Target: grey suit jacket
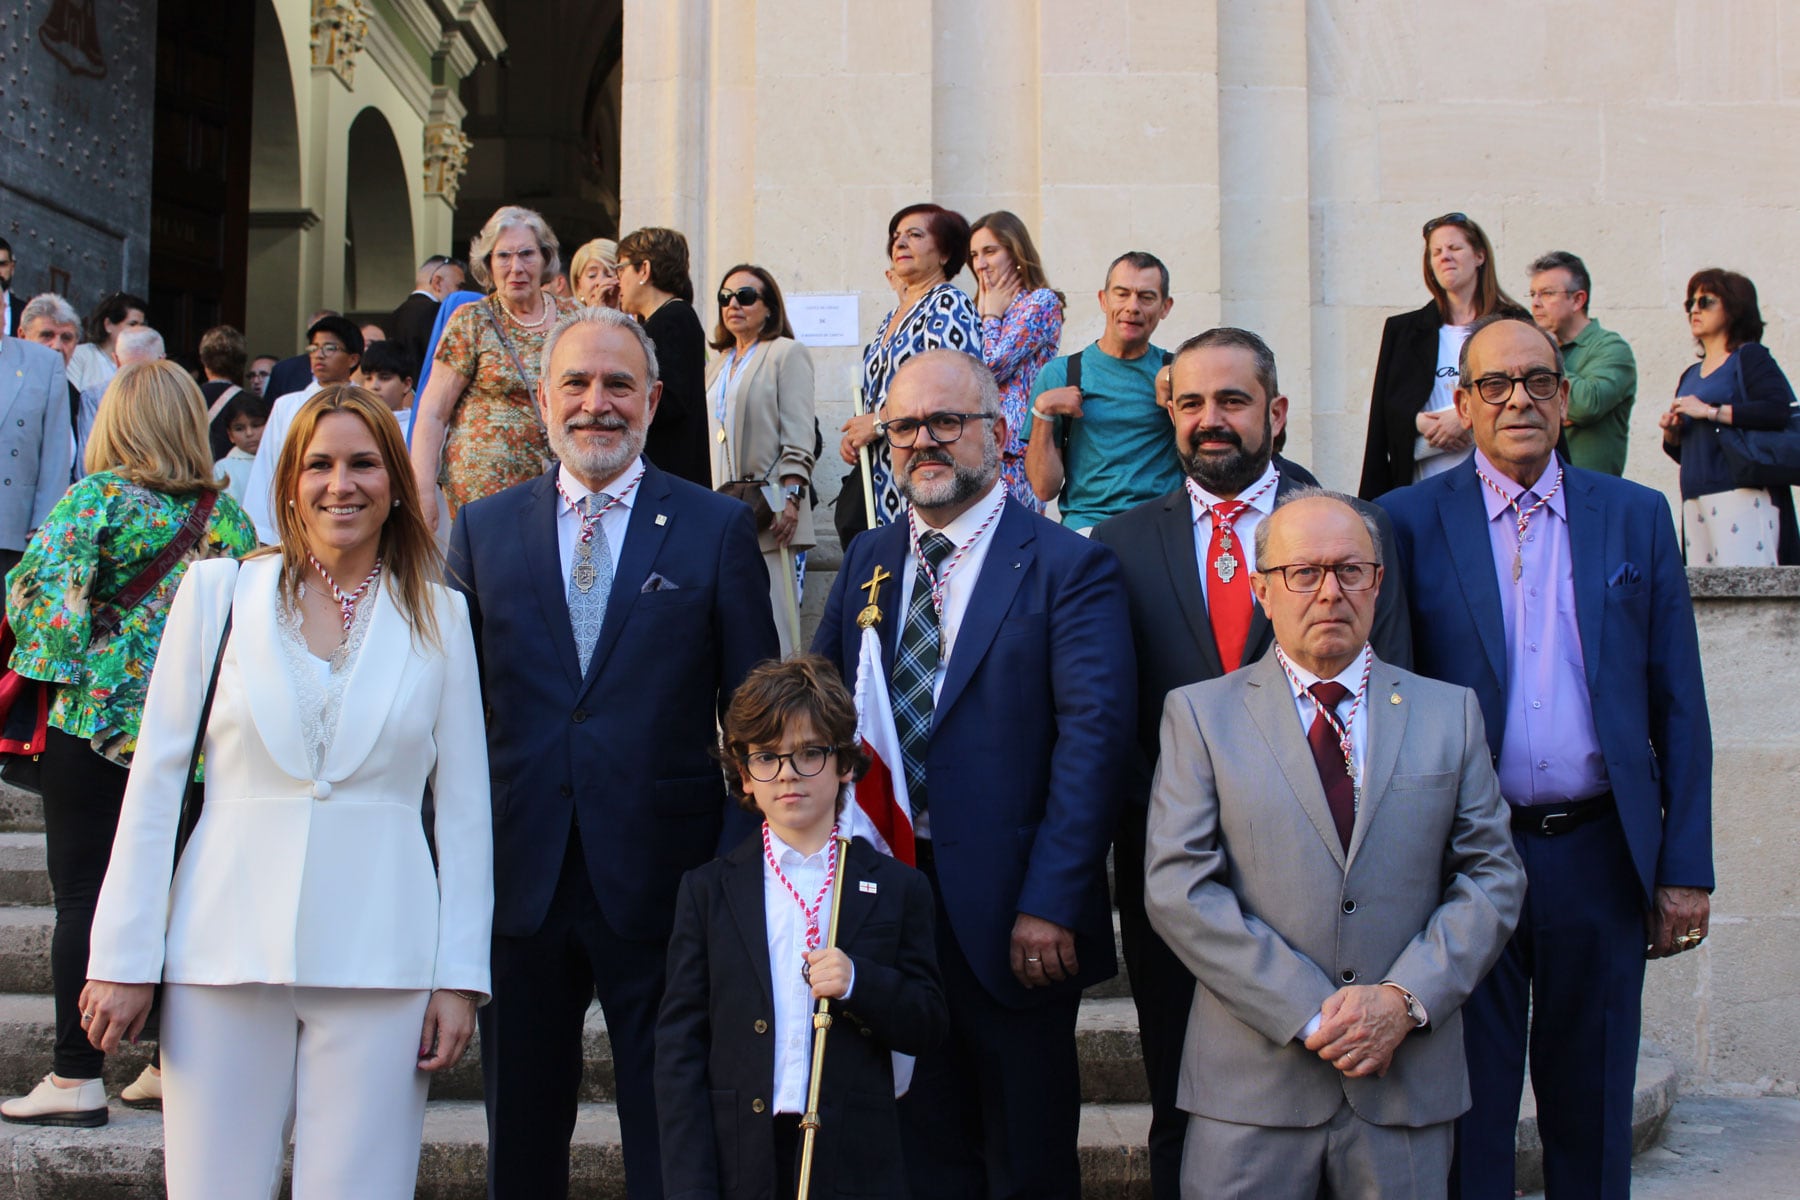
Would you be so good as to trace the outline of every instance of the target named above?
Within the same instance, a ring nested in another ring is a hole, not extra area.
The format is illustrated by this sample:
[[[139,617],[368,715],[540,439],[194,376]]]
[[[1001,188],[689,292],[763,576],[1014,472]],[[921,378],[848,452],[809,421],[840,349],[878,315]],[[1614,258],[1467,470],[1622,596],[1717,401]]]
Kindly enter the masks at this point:
[[[814,461],[815,431],[814,367],[806,346],[790,338],[778,338],[762,342],[739,374],[734,427],[728,435],[737,478],[753,477],[775,483],[792,474],[810,481]],[[792,548],[803,549],[816,544],[809,498],[803,494]],[[706,371],[708,418],[712,416],[712,387],[724,368],[727,354],[715,354]],[[764,553],[776,548],[771,534],[766,530],[758,536]],[[710,454],[717,458],[716,441],[709,435]],[[779,499],[771,505],[780,512]]]
[[[1185,1111],[1245,1125],[1307,1127],[1328,1121],[1346,1098],[1361,1118],[1380,1125],[1424,1126],[1451,1120],[1470,1105],[1459,1008],[1497,959],[1520,914],[1524,885],[1474,693],[1376,661],[1360,720],[1368,720],[1364,788],[1348,855],[1341,848],[1289,685],[1272,654],[1245,670],[1170,692],[1164,708],[1160,756],[1148,814],[1146,902],[1151,924],[1197,977],[1177,1100]],[[1384,1078],[1349,1079],[1294,1040],[1325,1000],[1344,984],[1375,984],[1392,979],[1425,1005],[1432,1024],[1404,1038]]]
[[[38,527],[69,486],[73,447],[65,369],[61,355],[46,347],[9,336],[0,340],[0,549],[23,551],[29,531]]]

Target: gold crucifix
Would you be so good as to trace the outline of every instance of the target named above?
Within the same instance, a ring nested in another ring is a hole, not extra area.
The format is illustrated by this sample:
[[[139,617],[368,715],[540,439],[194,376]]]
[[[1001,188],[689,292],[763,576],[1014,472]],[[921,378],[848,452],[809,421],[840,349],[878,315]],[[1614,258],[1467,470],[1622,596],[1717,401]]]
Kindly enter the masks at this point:
[[[859,628],[867,629],[872,627],[882,619],[882,612],[877,603],[881,584],[893,576],[877,563],[869,580],[858,588],[868,593],[867,603],[858,615],[857,621]]]

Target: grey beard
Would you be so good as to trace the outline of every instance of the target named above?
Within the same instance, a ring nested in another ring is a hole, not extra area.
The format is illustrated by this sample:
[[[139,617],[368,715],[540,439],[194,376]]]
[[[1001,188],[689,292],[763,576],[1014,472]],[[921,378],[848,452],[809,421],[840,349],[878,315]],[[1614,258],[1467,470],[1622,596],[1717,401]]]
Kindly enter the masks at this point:
[[[547,439],[556,458],[581,475],[602,479],[609,478],[624,469],[642,453],[647,433],[647,422],[644,428],[626,427],[623,439],[616,449],[584,449],[579,441],[565,425],[546,426]]]
[[[984,445],[983,460],[978,468],[967,467],[946,456],[929,460],[946,463],[952,467],[953,475],[950,480],[930,485],[920,485],[913,482],[910,472],[896,475],[896,487],[906,499],[916,507],[927,510],[955,505],[975,498],[989,489],[998,475],[999,449],[990,438]],[[916,459],[909,467],[917,465]]]

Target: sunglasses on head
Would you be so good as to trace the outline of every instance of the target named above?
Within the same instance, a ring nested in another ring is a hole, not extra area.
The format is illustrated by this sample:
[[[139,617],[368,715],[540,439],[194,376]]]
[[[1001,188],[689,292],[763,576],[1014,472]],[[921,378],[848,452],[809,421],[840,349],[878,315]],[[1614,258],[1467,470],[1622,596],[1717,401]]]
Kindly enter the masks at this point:
[[[734,301],[741,308],[748,308],[762,301],[762,293],[756,288],[745,286],[733,290],[721,289],[716,298],[721,308],[729,307]]]
[[[1471,224],[1470,218],[1462,212],[1451,212],[1427,221],[1423,227],[1423,236],[1428,237],[1436,229],[1445,225],[1454,225],[1466,228]]]

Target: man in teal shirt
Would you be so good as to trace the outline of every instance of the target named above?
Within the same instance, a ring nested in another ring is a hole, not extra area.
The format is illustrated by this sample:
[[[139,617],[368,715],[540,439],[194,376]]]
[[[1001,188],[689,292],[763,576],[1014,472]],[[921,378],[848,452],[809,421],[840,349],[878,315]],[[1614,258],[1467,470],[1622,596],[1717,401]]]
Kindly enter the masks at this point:
[[[1168,354],[1151,343],[1151,337],[1172,306],[1167,267],[1146,252],[1128,252],[1112,262],[1098,299],[1107,320],[1101,339],[1073,355],[1055,359],[1038,374],[1031,396],[1031,418],[1020,436],[1027,442],[1026,473],[1036,495],[1044,501],[1058,499],[1062,523],[1082,532],[1103,520],[1180,487],[1183,473],[1168,414],[1158,403],[1157,375],[1166,369]],[[1079,358],[1079,387],[1070,385],[1070,360]]]
[[[1605,329],[1587,314],[1591,279],[1582,259],[1564,250],[1543,255],[1531,264],[1528,297],[1535,322],[1559,343],[1571,389],[1564,426],[1570,460],[1579,467],[1622,477],[1627,452],[1629,416],[1635,397],[1636,371],[1634,354],[1622,336]]]

